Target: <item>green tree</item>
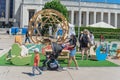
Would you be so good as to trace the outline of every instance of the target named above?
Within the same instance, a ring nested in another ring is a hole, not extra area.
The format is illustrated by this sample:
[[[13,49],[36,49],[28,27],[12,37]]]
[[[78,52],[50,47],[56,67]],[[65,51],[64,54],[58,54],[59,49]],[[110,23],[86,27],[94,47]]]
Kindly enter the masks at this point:
[[[59,0],[53,0],[50,2],[45,3],[43,10],[44,9],[53,9],[58,11],[64,15],[67,20],[68,20],[68,11],[66,7],[67,6],[63,6],[65,5],[61,4]]]

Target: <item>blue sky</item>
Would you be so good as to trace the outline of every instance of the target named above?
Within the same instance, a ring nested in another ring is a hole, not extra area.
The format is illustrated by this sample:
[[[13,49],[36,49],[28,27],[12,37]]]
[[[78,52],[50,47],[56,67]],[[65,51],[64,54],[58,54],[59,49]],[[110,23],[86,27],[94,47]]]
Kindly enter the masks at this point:
[[[82,1],[95,2],[104,2],[111,3],[120,4],[120,0],[80,0]]]

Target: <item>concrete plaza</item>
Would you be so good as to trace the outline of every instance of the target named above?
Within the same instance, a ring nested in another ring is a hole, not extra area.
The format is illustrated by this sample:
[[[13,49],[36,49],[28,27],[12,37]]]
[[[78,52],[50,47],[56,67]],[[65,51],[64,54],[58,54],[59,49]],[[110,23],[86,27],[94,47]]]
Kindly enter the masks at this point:
[[[0,66],[0,80],[119,80],[120,74],[120,67],[80,67],[80,69],[79,70],[69,69],[65,70],[67,71],[56,72],[58,71],[44,71],[42,75],[31,76],[30,73],[31,75],[31,71],[32,67],[18,67],[10,66],[12,67],[8,66],[10,67],[6,66]]]
[[[80,67],[79,70],[71,69],[67,69],[64,71],[59,72],[57,71],[44,71],[42,75],[31,76],[32,68],[33,67],[18,66],[20,67],[16,66],[0,66],[0,80],[119,80],[120,74],[120,67]],[[5,34],[1,34],[0,37],[0,55],[5,55],[3,54],[14,42],[14,36]],[[120,60],[110,60],[109,58],[110,61],[115,62],[115,63],[120,65]]]

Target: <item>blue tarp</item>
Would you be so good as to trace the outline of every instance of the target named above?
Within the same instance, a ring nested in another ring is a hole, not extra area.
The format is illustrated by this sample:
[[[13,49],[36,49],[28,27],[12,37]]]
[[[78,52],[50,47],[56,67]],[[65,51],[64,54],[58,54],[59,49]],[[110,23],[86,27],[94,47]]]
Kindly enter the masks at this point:
[[[16,35],[17,33],[18,31],[19,33],[19,28],[17,27],[12,27],[11,29],[11,33],[12,35]]]
[[[60,28],[57,32],[57,36],[58,35],[62,36],[63,32],[62,28],[61,30]]]
[[[25,35],[27,33],[28,29],[29,28],[22,28],[22,35]]]

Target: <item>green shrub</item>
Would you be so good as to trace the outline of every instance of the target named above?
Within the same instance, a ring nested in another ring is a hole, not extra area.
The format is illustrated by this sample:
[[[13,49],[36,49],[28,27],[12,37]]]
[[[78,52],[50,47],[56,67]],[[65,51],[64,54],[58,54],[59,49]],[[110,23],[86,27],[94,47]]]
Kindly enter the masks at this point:
[[[120,29],[116,29],[106,28],[102,28],[88,27],[80,27],[80,31],[84,31],[82,30],[87,29],[90,31],[92,31],[95,37],[96,38],[100,38],[100,35],[103,34],[106,40],[107,39],[120,39]],[[76,33],[76,36],[78,36],[78,27],[76,25],[75,29]]]

